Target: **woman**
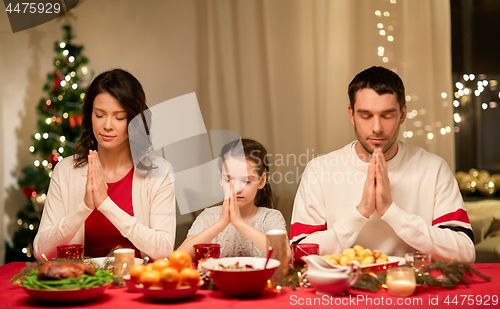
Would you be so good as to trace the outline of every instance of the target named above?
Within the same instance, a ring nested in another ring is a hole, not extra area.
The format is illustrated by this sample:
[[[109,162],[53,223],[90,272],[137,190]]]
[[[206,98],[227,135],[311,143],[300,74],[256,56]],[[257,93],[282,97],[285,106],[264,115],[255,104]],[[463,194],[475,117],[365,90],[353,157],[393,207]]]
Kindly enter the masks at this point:
[[[139,114],[143,121],[148,113],[144,91],[138,80],[129,73],[119,68],[102,73],[94,79],[87,92],[83,106],[82,137],[77,143],[74,155],[59,162],[53,171],[39,229],[34,241],[35,256],[38,260],[55,258],[57,245],[74,244],[83,244],[85,256],[105,256],[118,245],[136,249],[136,256],[149,256],[154,259],[167,257],[173,250],[175,235],[175,196],[167,162],[161,158],[150,158],[147,165],[139,163],[134,166],[129,139],[128,126],[132,119]],[[161,167],[166,170],[160,178],[158,171]],[[146,143],[134,143],[134,145],[151,145],[148,139]],[[143,154],[149,149],[141,149]]]

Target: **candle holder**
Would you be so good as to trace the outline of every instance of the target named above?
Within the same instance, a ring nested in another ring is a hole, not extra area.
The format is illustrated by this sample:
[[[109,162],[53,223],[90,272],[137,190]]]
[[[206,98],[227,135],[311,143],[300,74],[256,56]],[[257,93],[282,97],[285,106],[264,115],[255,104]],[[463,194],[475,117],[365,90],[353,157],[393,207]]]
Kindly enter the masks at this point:
[[[130,270],[135,263],[134,258],[135,260],[135,250],[133,249],[118,249],[114,251],[114,275],[120,277],[122,277],[130,274]]]
[[[195,251],[194,258],[194,262],[196,268],[200,263],[200,266],[205,262],[211,259],[216,259],[220,257],[220,246],[221,245],[217,244],[207,243],[209,244],[197,244],[193,246]]]
[[[300,243],[296,244],[292,244],[293,259],[293,267],[295,268],[299,268],[304,267],[305,263],[305,262],[302,258],[303,256],[314,255],[319,255],[319,244],[309,243]]]
[[[410,253],[406,253],[405,256],[406,264],[414,269],[417,274],[417,275],[421,276],[422,274],[421,269],[422,271],[423,265],[424,266],[431,263],[431,254],[424,253],[420,252],[416,251],[418,252]]]
[[[57,256],[58,258],[67,259],[82,259],[83,257],[83,245],[79,244],[72,244],[68,245],[61,245],[57,246]]]
[[[266,233],[266,239],[267,247],[273,248],[272,256],[270,257],[279,261],[280,261],[280,266],[276,270],[273,275],[271,279],[271,285],[274,287],[280,285],[282,280],[286,275],[288,271],[288,263],[287,248],[289,245],[286,231],[282,230],[271,230]]]
[[[391,268],[387,270],[386,281],[387,289],[389,294],[393,296],[404,297],[409,296],[413,294],[416,288],[416,283],[415,272],[413,268],[402,266],[404,267],[397,267]]]

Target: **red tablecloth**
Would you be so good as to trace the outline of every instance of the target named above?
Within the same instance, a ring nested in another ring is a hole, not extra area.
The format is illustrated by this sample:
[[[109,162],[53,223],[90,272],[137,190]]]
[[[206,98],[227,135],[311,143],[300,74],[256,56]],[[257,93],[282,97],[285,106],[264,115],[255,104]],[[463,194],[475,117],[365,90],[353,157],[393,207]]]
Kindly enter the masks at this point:
[[[471,278],[469,286],[461,285],[456,289],[434,288],[418,288],[413,296],[404,298],[392,297],[385,290],[374,293],[355,290],[350,290],[348,296],[333,297],[316,295],[314,289],[305,289],[299,288],[295,291],[286,288],[281,290],[267,289],[260,298],[247,300],[228,299],[217,291],[200,290],[190,298],[176,303],[164,303],[151,301],[141,293],[133,293],[124,288],[109,288],[98,298],[88,302],[76,304],[69,306],[57,306],[59,308],[79,307],[100,308],[150,308],[163,307],[167,304],[169,308],[197,308],[201,307],[222,309],[227,308],[257,308],[266,309],[326,306],[339,306],[343,308],[366,308],[391,306],[409,308],[500,308],[500,263],[494,264],[473,264],[477,269],[483,273],[492,277],[492,282],[487,282],[477,277]],[[22,287],[10,284],[10,279],[24,267],[25,263],[15,262],[0,267],[0,308],[38,308],[57,307],[53,304],[49,304],[38,301],[27,295]]]

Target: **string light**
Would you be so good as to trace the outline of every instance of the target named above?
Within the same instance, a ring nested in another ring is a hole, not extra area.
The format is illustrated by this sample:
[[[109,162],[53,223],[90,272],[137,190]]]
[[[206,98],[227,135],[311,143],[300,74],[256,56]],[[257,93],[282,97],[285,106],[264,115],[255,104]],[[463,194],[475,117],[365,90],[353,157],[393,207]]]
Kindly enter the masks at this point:
[[[447,98],[447,93],[446,92],[442,92],[441,95],[441,96],[443,99]]]
[[[453,106],[455,107],[459,107],[460,106],[460,102],[458,100],[454,100],[453,102]]]
[[[64,148],[63,147],[59,147],[58,150],[59,153],[63,153],[64,152]]]
[[[384,63],[387,63],[389,61],[388,57],[383,57],[382,59]]]
[[[46,100],[45,104],[48,106],[52,105],[51,104],[51,100],[49,99],[47,100]]]
[[[45,139],[47,139],[49,137],[48,133],[43,133],[42,137]]]
[[[40,163],[39,160],[35,160],[34,162],[34,166],[37,167],[39,167]]]
[[[378,23],[377,26],[379,29],[383,29],[384,27],[385,26],[381,23]]]
[[[60,86],[62,87],[66,86],[66,82],[67,81],[63,80],[60,82]]]
[[[385,11],[384,14],[385,17],[389,17],[390,15],[391,14],[387,11]]]
[[[33,153],[35,149],[35,147],[34,146],[30,146],[29,149],[29,151]]]
[[[469,74],[469,78],[471,81],[475,79],[475,75],[473,74]]]
[[[377,16],[381,16],[381,11],[377,10],[375,12],[376,17]]]
[[[67,119],[69,115],[67,114],[69,113],[65,112],[63,114],[63,118],[66,119]]]
[[[451,132],[451,127],[449,126],[446,127],[446,132],[449,133]]]
[[[74,72],[73,70],[70,74],[71,77],[74,77],[76,74],[75,70]]]
[[[63,100],[63,96],[61,95],[60,95],[57,97],[59,101],[62,101]]]
[[[488,108],[488,104],[486,103],[482,103],[482,105],[481,105],[483,110],[486,110]]]
[[[468,81],[469,79],[469,75],[468,74],[464,74],[463,77],[464,81]]]
[[[459,123],[461,122],[461,118],[459,114],[458,113],[454,113],[454,119],[455,123]]]
[[[76,90],[78,86],[76,83],[72,85],[72,89]]]
[[[61,47],[59,48],[65,48],[66,44],[65,42],[61,42],[59,46]]]
[[[47,160],[43,160],[42,163],[42,164],[45,168],[48,164],[48,161]]]
[[[446,129],[445,128],[441,128],[440,131],[441,134],[444,135],[447,133]]]
[[[65,80],[69,82],[71,78],[71,76],[70,75],[66,75],[65,78]]]
[[[388,41],[392,42],[394,40],[393,36],[389,35],[387,38]]]
[[[64,142],[66,140],[65,136],[61,136],[60,139],[61,142]]]
[[[81,93],[80,96],[81,99],[83,100],[85,96],[85,93]]]
[[[46,124],[50,125],[52,121],[51,118],[47,118],[45,122],[46,122]]]
[[[70,53],[69,52],[68,50],[64,50],[63,53],[64,56],[66,56]]]
[[[84,75],[86,75],[88,72],[88,70],[86,66],[84,66],[84,68],[83,66],[81,70]]]
[[[434,136],[433,133],[428,133],[427,136],[428,139],[431,140],[432,140]]]
[[[58,160],[58,162],[62,161],[63,159],[62,155],[61,157],[60,155],[57,160]]]
[[[41,138],[41,137],[40,133],[37,133],[34,135],[35,139],[40,140]]]
[[[383,36],[386,34],[385,30],[380,30],[379,33],[382,37]]]
[[[72,63],[73,63],[75,59],[74,56],[70,56],[68,59],[69,62]]]

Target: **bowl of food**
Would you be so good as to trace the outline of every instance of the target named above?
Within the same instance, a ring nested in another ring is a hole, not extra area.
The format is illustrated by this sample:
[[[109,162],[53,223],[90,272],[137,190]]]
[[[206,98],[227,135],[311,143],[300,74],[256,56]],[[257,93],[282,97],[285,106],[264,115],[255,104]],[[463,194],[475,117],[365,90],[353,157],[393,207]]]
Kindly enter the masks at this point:
[[[361,264],[361,268],[363,271],[368,270],[375,273],[389,269],[405,263],[405,259],[400,257],[388,256],[377,250],[366,249],[356,244],[353,248],[348,248],[339,254],[325,255],[321,257],[332,265],[342,268],[348,269],[351,261],[357,261]]]
[[[257,297],[261,295],[269,280],[281,263],[275,259],[270,259],[265,269],[264,268],[266,258],[246,257],[233,257],[231,258],[225,258],[210,260],[202,265],[210,274],[216,286],[225,296],[233,298],[248,298]]]
[[[94,266],[85,264],[80,262],[66,262],[49,262],[45,263],[40,267],[32,269],[31,274],[24,276],[20,284],[31,297],[39,300],[53,302],[79,302],[93,299],[99,296],[111,285],[112,277],[109,271],[100,269],[96,270]]]

